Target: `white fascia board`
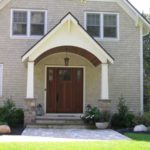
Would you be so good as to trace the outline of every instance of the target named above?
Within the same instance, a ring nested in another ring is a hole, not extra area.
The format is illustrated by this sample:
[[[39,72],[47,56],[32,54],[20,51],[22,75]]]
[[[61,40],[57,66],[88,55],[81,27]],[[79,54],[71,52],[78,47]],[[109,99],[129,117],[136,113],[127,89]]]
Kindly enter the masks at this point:
[[[100,48],[101,53],[106,57],[111,64],[114,64],[114,60],[104,51],[102,47],[99,46],[101,45],[96,44],[98,43],[91,38],[93,37],[91,37],[86,33],[88,32],[86,32],[81,28],[79,28],[80,31],[83,35],[84,33],[86,38],[87,37],[90,42],[91,40],[91,44],[92,42],[99,50]]]
[[[1,0],[0,3],[0,10],[6,6],[11,0]]]
[[[36,45],[25,55],[22,57],[22,62],[24,62],[31,54],[34,50],[46,40],[51,36],[58,30],[59,30],[59,27],[60,29],[63,25],[65,23],[69,20],[72,20],[76,25],[77,23],[77,22],[70,14],[68,15],[64,18],[64,19],[60,21],[61,22],[57,24],[59,25],[55,25],[57,26],[51,31],[49,32],[51,33],[49,33]]]
[[[124,3],[125,5],[128,6],[128,8],[126,8],[127,12],[130,9],[133,11],[133,14],[135,14],[135,17],[137,17],[137,20],[138,20],[143,23],[143,28],[145,28],[147,30],[147,32],[150,32],[150,23],[148,23],[148,21],[145,20],[142,16],[139,14],[140,12],[138,13],[137,10],[132,5],[130,5],[130,3],[127,0],[119,0],[119,2],[121,2]],[[128,9],[128,10],[127,10]],[[144,33],[143,34],[144,34]]]
[[[99,47],[101,46],[97,44],[99,43],[95,43],[97,42],[93,40],[95,39],[91,39],[93,38],[89,36],[84,29],[83,29],[75,18],[69,14],[66,17],[61,20],[59,24],[58,23],[52,31],[51,31],[38,43],[28,52],[22,57],[22,62],[26,61],[31,54],[45,41],[51,37],[56,32],[67,22],[70,20],[70,22],[71,20],[73,24],[79,29],[80,33],[82,33],[89,41],[90,42],[98,49],[101,51],[101,52],[109,62],[113,64],[114,62],[114,60],[104,51],[102,47]]]
[[[62,27],[64,22],[63,23],[61,22],[58,26],[54,27],[56,28],[54,29],[49,33],[37,44],[28,52],[27,51],[27,55],[26,53],[22,58],[22,62],[26,61],[31,54],[35,49],[39,47],[39,45],[40,45],[51,36],[60,28]]]

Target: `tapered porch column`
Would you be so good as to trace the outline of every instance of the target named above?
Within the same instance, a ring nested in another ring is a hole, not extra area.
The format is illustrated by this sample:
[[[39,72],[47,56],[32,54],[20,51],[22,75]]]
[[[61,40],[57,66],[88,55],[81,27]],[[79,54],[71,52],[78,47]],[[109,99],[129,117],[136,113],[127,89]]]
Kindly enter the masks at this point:
[[[28,64],[27,69],[27,89],[26,98],[29,99],[34,99],[34,62],[28,62],[27,66]]]
[[[101,64],[101,99],[104,100],[108,100],[109,98],[109,94],[108,79],[108,64]]]
[[[30,124],[34,124],[35,123],[36,111],[36,106],[34,96],[34,62],[28,62],[27,65],[27,89],[25,101],[24,118],[24,124],[26,125]]]

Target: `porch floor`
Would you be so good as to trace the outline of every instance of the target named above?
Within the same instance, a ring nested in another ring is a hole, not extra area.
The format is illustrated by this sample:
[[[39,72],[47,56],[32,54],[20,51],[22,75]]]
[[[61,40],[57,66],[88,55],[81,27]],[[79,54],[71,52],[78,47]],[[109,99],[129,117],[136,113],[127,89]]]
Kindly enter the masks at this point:
[[[48,140],[126,140],[130,139],[125,136],[119,133],[115,131],[111,130],[105,130],[87,129],[54,129],[32,128],[27,128],[23,131],[22,136],[27,136],[46,137],[50,139]]]

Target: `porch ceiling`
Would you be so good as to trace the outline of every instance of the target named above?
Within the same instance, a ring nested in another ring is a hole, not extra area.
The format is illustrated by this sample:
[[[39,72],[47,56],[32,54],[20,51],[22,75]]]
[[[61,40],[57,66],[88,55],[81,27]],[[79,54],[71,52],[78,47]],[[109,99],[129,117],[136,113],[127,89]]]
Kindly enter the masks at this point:
[[[101,61],[95,56],[89,52],[81,48],[72,46],[60,46],[62,47],[57,47],[49,50],[44,53],[38,57],[35,61],[36,64],[41,60],[47,56],[57,53],[63,52],[67,52],[76,54],[81,56],[85,58],[89,61],[95,66],[99,66],[97,65],[101,64]]]

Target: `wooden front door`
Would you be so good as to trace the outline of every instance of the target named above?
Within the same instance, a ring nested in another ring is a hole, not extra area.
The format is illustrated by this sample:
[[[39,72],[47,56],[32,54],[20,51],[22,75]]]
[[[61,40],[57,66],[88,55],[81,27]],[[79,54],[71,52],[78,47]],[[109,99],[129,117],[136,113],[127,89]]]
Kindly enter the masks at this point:
[[[49,113],[82,113],[83,111],[83,69],[81,68],[47,68],[47,95],[46,112]]]

